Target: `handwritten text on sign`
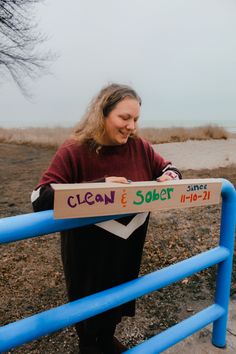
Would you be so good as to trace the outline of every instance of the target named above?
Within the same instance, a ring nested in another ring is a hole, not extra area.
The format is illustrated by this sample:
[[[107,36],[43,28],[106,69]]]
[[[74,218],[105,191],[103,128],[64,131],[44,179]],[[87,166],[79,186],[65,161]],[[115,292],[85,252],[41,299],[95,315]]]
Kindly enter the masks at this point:
[[[216,179],[198,179],[194,180],[190,179],[189,180],[171,181],[159,183],[154,181],[148,182],[132,182],[131,184],[111,183],[93,183],[71,184],[51,184],[55,191],[54,208],[54,214],[55,218],[67,218],[91,216],[112,215],[136,212],[160,210],[162,209],[183,208],[193,206],[216,204],[220,202],[221,182]]]

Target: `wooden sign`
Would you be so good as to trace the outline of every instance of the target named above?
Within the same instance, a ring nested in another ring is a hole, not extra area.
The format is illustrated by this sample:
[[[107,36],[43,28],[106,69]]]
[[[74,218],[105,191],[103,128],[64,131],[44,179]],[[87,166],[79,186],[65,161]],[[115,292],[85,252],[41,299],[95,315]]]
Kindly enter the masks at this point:
[[[205,205],[217,204],[220,202],[221,188],[221,182],[217,179],[188,179],[176,181],[157,182],[153,181],[141,182],[131,182],[130,184],[114,183],[91,183],[69,184],[51,184],[52,188],[55,190],[54,205],[54,216],[56,219],[112,215],[151,211],[178,208],[182,208]]]

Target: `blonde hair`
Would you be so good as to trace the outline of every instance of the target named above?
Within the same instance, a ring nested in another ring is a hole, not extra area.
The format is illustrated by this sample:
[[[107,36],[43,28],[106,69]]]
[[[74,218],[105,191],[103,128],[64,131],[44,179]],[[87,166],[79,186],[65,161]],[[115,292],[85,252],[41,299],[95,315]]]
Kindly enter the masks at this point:
[[[104,124],[104,120],[115,107],[118,103],[127,97],[135,98],[141,106],[141,99],[135,91],[130,87],[126,85],[122,85],[113,83],[105,87],[100,91],[96,97],[92,99],[84,115],[78,124],[75,128],[72,138],[76,141],[81,143],[88,142],[96,148],[98,147],[103,136],[105,132]]]

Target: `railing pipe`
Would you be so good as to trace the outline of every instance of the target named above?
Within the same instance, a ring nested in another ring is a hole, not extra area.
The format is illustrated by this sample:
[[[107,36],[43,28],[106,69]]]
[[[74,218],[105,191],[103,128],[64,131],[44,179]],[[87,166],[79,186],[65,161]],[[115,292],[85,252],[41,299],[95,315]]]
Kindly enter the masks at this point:
[[[113,219],[117,219],[128,215],[115,215],[83,218],[63,219],[53,219],[53,210],[45,211],[34,213],[32,213],[9,217],[0,219],[0,243],[7,243],[49,234],[56,232],[79,227]]]
[[[142,354],[146,353],[151,354],[158,354],[188,337],[224,315],[225,310],[218,305],[214,304],[207,308],[171,327],[157,335],[149,339],[133,348],[125,352],[131,354]]]
[[[0,328],[0,352],[5,351],[63,328],[123,304],[136,298],[169,285],[174,282],[180,280],[226,259],[229,255],[228,249],[222,247],[215,248],[172,265],[139,278],[107,290],[103,291],[58,307],[6,325]]]
[[[206,268],[219,263],[218,268],[216,286],[215,304],[184,321],[170,328],[127,352],[136,354],[146,352],[150,354],[162,351],[212,322],[213,322],[213,330],[212,343],[219,347],[226,347],[226,330],[232,268],[232,263],[234,248],[234,237],[236,218],[236,194],[233,186],[228,180],[222,180],[222,208],[220,241],[218,247],[178,263],[113,288],[32,316],[0,327],[0,351],[5,351],[88,318],[103,312],[173,283]],[[43,212],[0,219],[0,243],[10,242],[38,236],[100,222],[107,220],[120,218],[124,215],[75,219],[53,220],[53,210]]]
[[[219,263],[217,272],[216,285],[215,303],[221,306],[225,310],[223,315],[213,323],[213,331],[212,342],[215,346],[223,348],[226,346],[227,322],[229,301],[230,297],[230,291],[232,268],[234,249],[235,228],[236,218],[236,195],[234,187],[230,182],[226,180],[222,180],[222,206],[221,219],[220,240],[219,245],[228,249],[230,255],[223,262]]]

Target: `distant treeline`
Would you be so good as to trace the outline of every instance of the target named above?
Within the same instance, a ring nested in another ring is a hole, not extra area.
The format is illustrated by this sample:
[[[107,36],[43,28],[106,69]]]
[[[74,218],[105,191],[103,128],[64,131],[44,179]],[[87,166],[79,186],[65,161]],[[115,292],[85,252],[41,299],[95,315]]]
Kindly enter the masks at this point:
[[[139,134],[152,144],[168,143],[175,142],[183,142],[189,140],[198,140],[221,139],[228,139],[230,134],[223,128],[215,125],[206,125],[206,126],[187,128],[180,127],[166,128],[143,128],[139,129]],[[1,143],[33,145],[47,147],[56,147],[62,143],[72,132],[72,128],[57,127],[49,128],[36,128],[32,127],[26,128],[13,128],[9,129],[0,127],[0,141]]]

